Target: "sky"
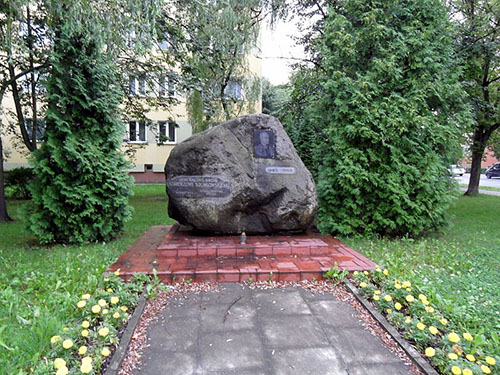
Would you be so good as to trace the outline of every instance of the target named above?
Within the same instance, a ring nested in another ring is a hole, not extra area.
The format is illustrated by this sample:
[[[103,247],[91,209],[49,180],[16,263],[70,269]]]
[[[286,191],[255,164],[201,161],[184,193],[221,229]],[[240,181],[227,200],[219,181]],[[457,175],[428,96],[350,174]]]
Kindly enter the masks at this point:
[[[290,35],[298,35],[298,31],[294,21],[285,22],[279,21],[272,30],[265,22],[262,31],[261,37],[262,55],[262,73],[264,77],[268,78],[273,85],[284,84],[288,81],[291,70],[288,64],[296,62],[289,57],[300,58],[304,57],[304,52],[302,46],[296,46]]]

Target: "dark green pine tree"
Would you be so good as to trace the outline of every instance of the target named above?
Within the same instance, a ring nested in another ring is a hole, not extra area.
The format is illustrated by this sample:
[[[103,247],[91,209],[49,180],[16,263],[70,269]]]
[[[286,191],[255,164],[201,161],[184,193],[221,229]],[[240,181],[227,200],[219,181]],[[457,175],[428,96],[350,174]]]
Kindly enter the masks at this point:
[[[447,222],[447,212],[453,198],[451,179],[446,170],[459,150],[462,131],[470,119],[468,110],[464,104],[464,94],[458,81],[458,70],[454,64],[451,33],[453,29],[447,18],[446,10],[439,0],[346,0],[336,2],[329,14],[319,48],[325,73],[320,98],[311,106],[322,128],[321,141],[316,150],[318,169],[317,187],[320,203],[318,226],[323,232],[347,234],[368,232],[392,236],[408,235],[413,236],[436,230]]]
[[[28,217],[29,229],[44,243],[79,243],[109,240],[122,230],[125,221],[130,218],[132,209],[128,204],[128,198],[131,194],[132,180],[125,171],[127,163],[120,149],[124,128],[120,118],[119,107],[121,96],[114,64],[108,59],[98,38],[88,33],[76,32],[68,26],[61,26],[56,34],[51,62],[52,68],[47,86],[48,108],[46,114],[46,129],[42,146],[34,153],[31,161],[37,181],[31,185],[32,199]]]

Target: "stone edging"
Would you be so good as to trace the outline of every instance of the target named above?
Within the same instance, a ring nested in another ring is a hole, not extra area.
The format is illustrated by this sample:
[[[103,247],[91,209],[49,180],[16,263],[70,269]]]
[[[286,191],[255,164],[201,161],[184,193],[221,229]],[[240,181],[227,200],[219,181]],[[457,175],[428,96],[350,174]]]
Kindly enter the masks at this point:
[[[347,280],[342,281],[350,291],[363,306],[384,329],[398,344],[407,354],[414,364],[427,375],[439,375],[439,373],[435,370],[430,365],[420,354],[416,349],[411,346],[383,316],[367,301],[358,293],[358,289],[351,283]]]
[[[127,326],[116,349],[104,374],[105,375],[117,375],[123,361],[127,353],[129,345],[131,341],[135,329],[139,322],[144,309],[146,305],[146,286],[139,298],[138,303],[131,317],[128,322]]]

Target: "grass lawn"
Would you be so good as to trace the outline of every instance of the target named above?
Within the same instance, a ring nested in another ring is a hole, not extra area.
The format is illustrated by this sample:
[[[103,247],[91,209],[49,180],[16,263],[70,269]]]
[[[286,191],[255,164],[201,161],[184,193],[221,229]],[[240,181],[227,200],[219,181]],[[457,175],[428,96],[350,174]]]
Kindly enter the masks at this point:
[[[136,195],[130,201],[135,210],[133,218],[126,226],[124,235],[109,244],[92,244],[80,246],[65,246],[43,247],[37,245],[36,240],[26,232],[20,220],[0,226],[0,374],[25,374],[50,349],[49,339],[62,330],[67,322],[68,311],[73,311],[80,296],[95,287],[103,271],[146,230],[152,225],[161,225],[173,223],[167,216],[164,185],[143,185],[134,187]],[[342,238],[347,244],[384,266],[389,267],[391,274],[411,282],[425,292],[433,304],[441,310],[455,325],[477,333],[483,333],[491,346],[488,350],[489,354],[499,356],[500,342],[495,334],[500,330],[500,234],[498,228],[498,214],[500,210],[500,197],[481,195],[474,198],[460,197],[452,210],[455,218],[452,226],[439,235],[419,240],[404,239],[392,241],[382,239]],[[11,201],[9,205],[9,213],[18,219],[17,211],[24,203]]]
[[[16,219],[13,223],[0,225],[0,374],[27,374],[30,369],[50,348],[49,338],[62,330],[67,321],[68,311],[75,310],[75,298],[96,287],[100,275],[111,264],[152,225],[164,225],[173,223],[167,214],[165,187],[160,185],[143,185],[134,187],[135,196],[131,198],[131,204],[135,209],[133,219],[126,224],[124,234],[114,241],[107,244],[91,244],[80,246],[61,246],[45,247],[37,245],[36,240],[25,230],[17,212],[25,202],[8,201],[9,214]]]
[[[452,211],[455,217],[452,226],[439,235],[419,240],[405,239],[392,241],[381,239],[351,238],[342,238],[343,241],[381,265],[388,267],[393,277],[410,281],[427,295],[433,304],[458,327],[465,331],[470,331],[484,336],[488,343],[489,354],[500,355],[500,341],[499,337],[500,327],[500,233],[499,229],[500,197],[496,196],[480,195],[473,198],[461,196]]]

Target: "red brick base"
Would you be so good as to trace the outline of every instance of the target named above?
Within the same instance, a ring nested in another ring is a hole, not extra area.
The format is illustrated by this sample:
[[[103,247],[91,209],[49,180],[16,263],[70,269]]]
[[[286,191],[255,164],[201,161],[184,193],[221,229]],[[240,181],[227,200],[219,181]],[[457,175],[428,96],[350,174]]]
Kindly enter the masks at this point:
[[[336,264],[341,268],[349,271],[374,269],[375,264],[363,256],[346,246],[334,237],[310,232],[305,234],[289,235],[248,236],[245,244],[240,244],[240,236],[200,236],[183,229],[177,224],[172,227],[156,226],[151,228],[106,271],[113,272],[119,268],[122,277],[127,278],[137,272],[152,274],[154,268],[163,282],[175,282],[187,279],[195,281],[228,282],[240,282],[249,280],[262,281],[268,280],[285,281],[293,281],[321,279],[323,274]]]

